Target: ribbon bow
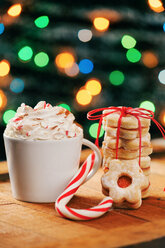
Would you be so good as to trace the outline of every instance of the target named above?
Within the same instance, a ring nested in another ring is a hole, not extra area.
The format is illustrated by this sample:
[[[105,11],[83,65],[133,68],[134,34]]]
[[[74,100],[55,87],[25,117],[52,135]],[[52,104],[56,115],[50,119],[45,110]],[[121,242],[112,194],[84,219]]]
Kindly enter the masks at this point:
[[[139,164],[140,166],[141,158],[141,154],[142,138],[141,131],[142,129],[141,124],[140,117],[142,118],[151,119],[156,125],[160,131],[164,139],[165,139],[165,130],[161,125],[161,124],[154,119],[154,113],[153,111],[142,108],[122,107],[108,107],[104,108],[101,108],[93,110],[88,112],[87,117],[90,120],[99,120],[99,123],[97,133],[97,137],[95,143],[99,148],[99,138],[102,122],[103,118],[111,114],[115,113],[120,112],[120,115],[118,121],[117,133],[116,144],[116,160],[118,157],[118,152],[119,140],[120,130],[122,118],[123,117],[129,114],[130,115],[134,116],[138,121],[139,141]],[[96,114],[96,113],[104,111],[104,110],[108,110],[108,112],[99,114]]]

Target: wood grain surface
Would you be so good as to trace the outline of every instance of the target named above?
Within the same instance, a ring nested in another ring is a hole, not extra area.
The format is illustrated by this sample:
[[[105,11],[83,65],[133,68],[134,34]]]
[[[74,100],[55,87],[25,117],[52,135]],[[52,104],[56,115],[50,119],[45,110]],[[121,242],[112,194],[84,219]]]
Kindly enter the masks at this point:
[[[55,211],[54,204],[37,204],[18,201],[12,198],[9,179],[2,176],[6,174],[7,168],[6,163],[0,163],[0,244],[0,248],[21,248],[37,248],[56,247],[61,248],[65,247],[82,248],[97,248],[120,247],[152,240],[165,236],[165,157],[155,158],[152,161],[151,189],[150,198],[143,200],[143,204],[139,210],[111,210],[101,218],[89,221],[72,221],[59,217]],[[100,178],[103,172],[101,168],[94,177],[80,188],[71,202],[70,206],[79,208],[90,207],[97,204],[104,197],[101,192]],[[88,155],[83,152],[82,157],[84,159]]]

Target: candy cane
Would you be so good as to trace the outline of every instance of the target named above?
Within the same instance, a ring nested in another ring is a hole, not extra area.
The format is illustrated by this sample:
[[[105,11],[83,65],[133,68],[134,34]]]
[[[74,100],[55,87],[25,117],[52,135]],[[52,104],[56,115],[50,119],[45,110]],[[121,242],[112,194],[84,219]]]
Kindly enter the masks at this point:
[[[90,172],[93,167],[95,159],[95,153],[90,154],[87,159],[80,168],[76,174],[65,189],[63,193],[58,197],[55,203],[55,208],[58,213],[63,217],[75,220],[90,220],[101,216],[108,211],[111,207],[113,202],[112,198],[108,197],[107,197],[96,206],[88,209],[77,209],[71,208],[67,206],[68,203],[72,198],[78,189],[85,180],[87,176]]]

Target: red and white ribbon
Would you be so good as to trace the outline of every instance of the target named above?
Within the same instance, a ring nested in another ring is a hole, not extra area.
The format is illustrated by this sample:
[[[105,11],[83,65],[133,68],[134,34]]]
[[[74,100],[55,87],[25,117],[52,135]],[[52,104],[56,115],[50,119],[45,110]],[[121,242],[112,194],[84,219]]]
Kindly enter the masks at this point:
[[[95,154],[94,152],[90,155],[89,155],[87,159],[80,168],[77,173],[73,178],[65,189],[63,193],[58,197],[55,203],[55,208],[58,213],[63,217],[75,220],[89,220],[100,217],[101,216],[105,213],[111,208],[113,201],[111,197],[107,197],[96,206],[88,209],[76,209],[68,207],[67,205],[74,195],[78,189],[85,180],[87,176],[90,172],[93,167],[95,159]]]

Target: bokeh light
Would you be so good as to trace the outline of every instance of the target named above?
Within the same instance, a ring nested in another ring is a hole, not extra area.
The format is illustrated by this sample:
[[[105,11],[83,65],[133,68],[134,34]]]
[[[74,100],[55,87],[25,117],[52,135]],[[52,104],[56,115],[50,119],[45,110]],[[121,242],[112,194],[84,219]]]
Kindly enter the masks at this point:
[[[32,48],[28,46],[25,46],[23,47],[19,50],[18,55],[19,59],[23,61],[28,61],[32,58],[33,54],[33,52]]]
[[[132,36],[128,35],[124,35],[121,40],[121,43],[124,48],[128,49],[132,48],[136,45],[136,41]]]
[[[5,28],[3,23],[0,23],[0,35],[3,33]]]
[[[146,100],[146,101],[141,102],[140,106],[138,107],[142,108],[153,111],[154,113],[155,111],[155,106],[153,102],[149,101]]]
[[[160,83],[165,84],[165,69],[161,71],[160,71],[158,75],[158,80],[159,78]]]
[[[151,9],[156,12],[159,13],[164,11],[164,9],[163,4],[161,0],[148,0],[148,3]]]
[[[165,109],[161,111],[159,115],[159,119],[162,125],[165,126]]]
[[[141,58],[141,54],[137,49],[133,48],[132,48],[128,50],[126,54],[126,56],[129,62],[135,63],[139,61]]]
[[[68,68],[72,67],[75,61],[75,59],[72,53],[68,52],[63,52],[59,54],[58,54],[55,59],[55,62],[57,66],[58,67],[62,69]]]
[[[83,42],[87,42],[91,40],[92,38],[92,34],[91,30],[87,29],[81,29],[80,31],[79,29],[78,36],[79,40]]]
[[[148,51],[144,52],[142,54],[142,61],[145,66],[149,68],[153,68],[157,66],[158,64],[158,59],[156,55],[152,52]]]
[[[79,68],[80,72],[84,74],[88,74],[88,73],[92,72],[92,71],[94,67],[94,66],[91,60],[87,59],[84,59],[80,61],[79,64]]]
[[[7,103],[7,98],[5,94],[1,89],[0,91],[0,110],[2,110],[6,107]]]
[[[49,57],[45,52],[41,52],[37,54],[36,54],[34,58],[34,63],[35,61],[36,66],[41,67],[45,67],[49,62]]]
[[[0,64],[0,77],[6,76],[9,72],[10,70],[10,63],[6,60],[5,59],[1,61]]]
[[[73,63],[72,67],[65,68],[65,72],[67,76],[72,77],[74,77],[78,75],[79,71],[79,65],[78,67],[77,63]]]
[[[97,136],[98,125],[100,125],[98,123],[94,123],[90,125],[89,129],[89,133],[91,137],[96,138]],[[104,130],[101,125],[101,129],[100,132],[99,137],[102,137],[104,134]]]
[[[89,91],[85,89],[80,89],[77,93],[76,95],[76,99],[79,104],[82,105],[87,105],[92,101],[92,97]]]
[[[14,110],[9,110],[11,109],[7,110],[6,110],[3,115],[3,120],[6,125],[8,123],[10,119],[14,117],[16,113]]]
[[[14,79],[13,79],[10,85],[10,90],[14,92],[15,93],[21,93],[24,89],[24,81],[22,79],[16,78]]]
[[[102,87],[100,81],[96,79],[91,79],[87,81],[85,85],[85,88],[89,91],[92,96],[98,95],[101,91]]]
[[[8,14],[9,15],[13,17],[16,17],[20,15],[22,9],[21,4],[15,4],[13,5],[9,8],[7,12]]]
[[[109,26],[110,22],[107,18],[101,17],[98,17],[94,18],[93,24],[96,30],[103,32],[107,30]]]
[[[123,72],[116,70],[114,71],[112,71],[109,76],[110,83],[113,85],[118,86],[122,84],[123,84],[125,78]]]
[[[165,31],[165,24],[164,22],[163,27],[164,33]]]
[[[37,18],[37,20],[36,18],[34,22],[37,27],[39,28],[43,28],[47,27],[49,23],[49,19],[48,16],[41,16]]]
[[[62,103],[57,106],[60,106],[70,111],[71,111],[71,109],[69,105],[65,103]]]

